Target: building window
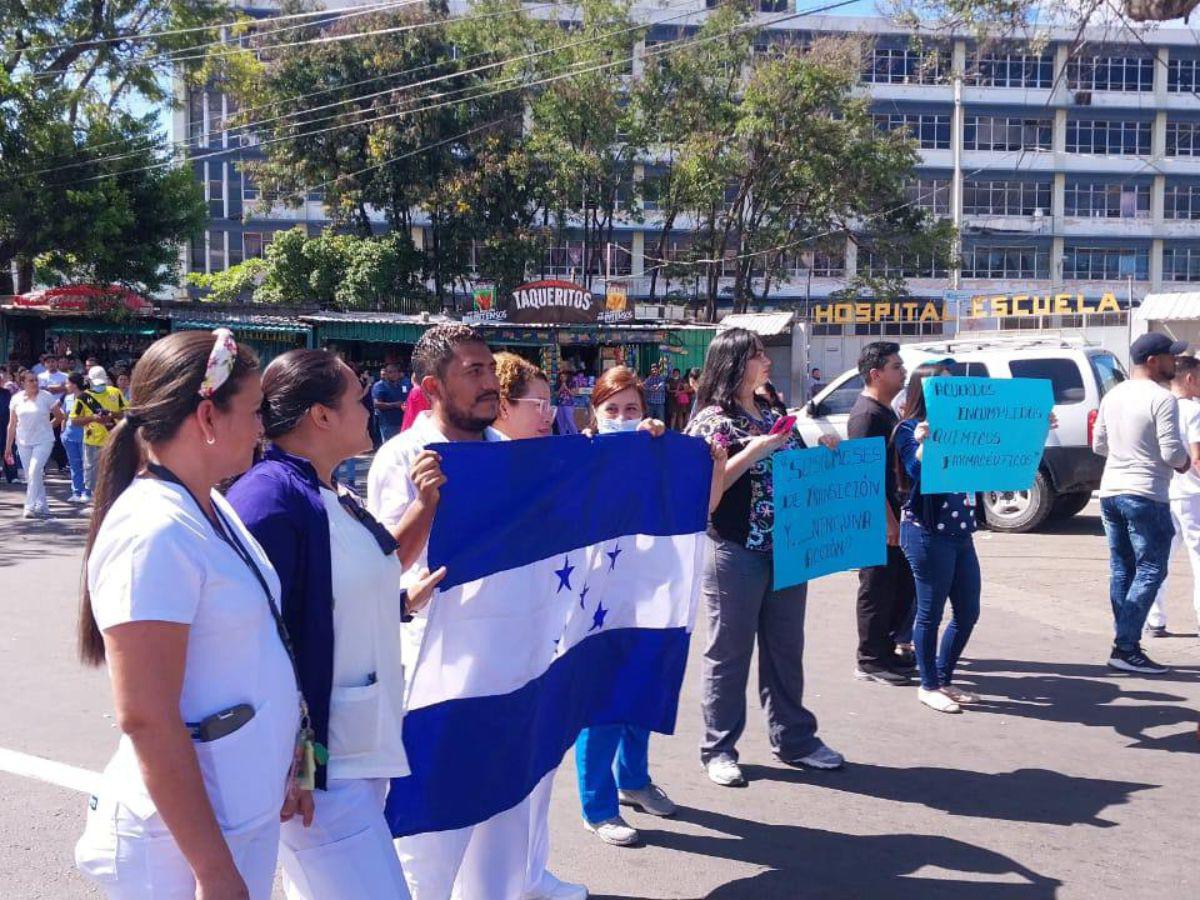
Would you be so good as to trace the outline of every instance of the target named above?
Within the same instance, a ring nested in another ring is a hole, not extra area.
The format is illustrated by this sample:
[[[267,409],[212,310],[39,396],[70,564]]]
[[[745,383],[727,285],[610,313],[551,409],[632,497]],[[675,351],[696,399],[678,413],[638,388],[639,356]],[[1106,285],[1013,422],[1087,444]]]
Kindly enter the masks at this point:
[[[1049,252],[1033,247],[990,247],[976,246],[966,248],[963,253],[961,276],[965,278],[992,279],[1045,279],[1049,277]]]
[[[1200,245],[1190,245],[1176,246],[1166,245],[1163,250],[1163,280],[1174,282],[1200,282]]]
[[[264,257],[266,248],[270,243],[273,237],[273,232],[243,232],[242,237],[242,252],[244,259],[260,258]]]
[[[967,115],[964,121],[964,149],[987,151],[1048,150],[1052,147],[1053,122],[1049,119],[1028,119],[1013,117]]]
[[[1066,131],[1066,151],[1070,153],[1135,156],[1149,155],[1151,147],[1151,122],[1096,120],[1068,120]]]
[[[843,247],[813,251],[811,273],[816,277],[840,277],[845,275],[845,251]]]
[[[209,271],[213,273],[224,271],[226,267],[225,240],[225,232],[209,231]]]
[[[1179,93],[1190,93],[1196,91],[1200,85],[1200,79],[1198,75],[1200,71],[1200,60],[1194,59],[1180,59],[1172,57],[1168,63],[1168,69],[1167,86],[1168,92]]]
[[[936,216],[950,216],[951,190],[951,182],[947,179],[925,178],[909,179],[906,186],[908,196],[911,202],[919,208],[927,210]]]
[[[1166,128],[1166,148],[1165,152],[1167,156],[1193,157],[1200,156],[1200,122],[1190,122],[1168,121]]]
[[[1044,183],[1017,181],[967,180],[963,186],[963,211],[965,215],[1009,216],[1033,216],[1039,210],[1048,215],[1051,205],[1051,184]]]
[[[204,233],[202,232],[192,238],[190,244],[190,248],[189,271],[202,273],[206,272],[206,257],[207,253]]]
[[[1200,219],[1200,183],[1194,183],[1172,184],[1168,183],[1165,187],[1164,194],[1164,218],[1168,220],[1195,220]]]
[[[951,68],[949,51],[945,49],[923,49],[912,47],[895,47],[875,46],[868,56],[862,81],[872,84],[934,84],[945,83]]]
[[[1065,185],[1065,215],[1088,218],[1150,218],[1150,189],[1148,185],[1134,185],[1119,183],[1080,183]]]
[[[187,112],[189,140],[192,147],[204,145],[204,117],[205,91],[197,89],[191,89],[188,94]]]
[[[1007,50],[992,50],[975,56],[971,62],[967,81],[972,84],[988,87],[1030,88],[1048,89],[1053,86],[1054,64],[1052,53],[1036,54],[1018,49]]]
[[[223,173],[225,164],[218,162],[211,161],[206,163],[207,172],[206,187],[206,197],[210,218],[220,218],[225,216],[225,197]]]
[[[260,193],[253,175],[250,171],[239,165],[239,173],[241,177],[241,186],[243,202],[250,203],[259,200]]]
[[[1149,253],[1147,249],[1134,249],[1118,247],[1104,247],[1096,248],[1066,246],[1063,256],[1063,279],[1068,280],[1100,281],[1125,279],[1131,276],[1136,280],[1143,281],[1148,279],[1149,267]]]
[[[1153,58],[1146,56],[1091,55],[1072,58],[1068,61],[1067,68],[1068,88],[1073,91],[1098,91],[1141,92],[1153,90]]]
[[[859,262],[859,270],[869,277],[930,278],[946,277],[949,272],[945,263],[927,255],[908,253],[892,256],[865,251],[860,251]]]
[[[918,114],[875,114],[874,119],[876,127],[883,131],[907,129],[921,149],[950,149],[951,136],[950,115]]]

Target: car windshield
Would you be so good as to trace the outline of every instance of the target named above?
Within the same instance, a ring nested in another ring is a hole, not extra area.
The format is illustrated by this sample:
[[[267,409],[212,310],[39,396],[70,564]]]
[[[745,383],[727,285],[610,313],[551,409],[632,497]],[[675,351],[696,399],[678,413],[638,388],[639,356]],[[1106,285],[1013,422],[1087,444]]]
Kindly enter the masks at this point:
[[[1090,356],[1091,363],[1099,384],[1101,397],[1118,384],[1128,378],[1118,359],[1107,352]]]

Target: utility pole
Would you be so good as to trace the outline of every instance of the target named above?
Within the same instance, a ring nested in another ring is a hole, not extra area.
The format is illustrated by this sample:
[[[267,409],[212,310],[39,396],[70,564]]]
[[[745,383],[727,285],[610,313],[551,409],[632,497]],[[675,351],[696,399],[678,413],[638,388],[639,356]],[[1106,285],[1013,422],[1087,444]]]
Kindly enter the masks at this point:
[[[956,265],[951,270],[951,289],[956,290],[960,289],[961,269],[957,264],[961,256],[962,246],[961,234],[963,217],[963,191],[962,148],[964,128],[964,120],[962,98],[962,73],[955,73],[953,79],[953,92],[954,104],[951,133],[953,166],[951,208],[954,237],[952,248]]]

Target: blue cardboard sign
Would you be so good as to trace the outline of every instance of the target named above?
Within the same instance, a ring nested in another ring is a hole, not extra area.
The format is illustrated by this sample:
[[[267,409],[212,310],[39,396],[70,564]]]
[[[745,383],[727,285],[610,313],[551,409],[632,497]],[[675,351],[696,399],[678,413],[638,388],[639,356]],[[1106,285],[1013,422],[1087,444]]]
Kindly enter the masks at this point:
[[[1002,379],[951,376],[927,378],[923,384],[930,433],[922,455],[921,488],[924,493],[960,493],[1027,490],[1032,486],[1041,460],[1054,401],[1049,380],[1024,378]]]
[[[774,530],[774,587],[778,589],[806,582],[820,576],[849,569],[883,564],[886,560],[885,440],[879,437],[843,441],[835,452],[823,447],[778,452],[773,456]]]

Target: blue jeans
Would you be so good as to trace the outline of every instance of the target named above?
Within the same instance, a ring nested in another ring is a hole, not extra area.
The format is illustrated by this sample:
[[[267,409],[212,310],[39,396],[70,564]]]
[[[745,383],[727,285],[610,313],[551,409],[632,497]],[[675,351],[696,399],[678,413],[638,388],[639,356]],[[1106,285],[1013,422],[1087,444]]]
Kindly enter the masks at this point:
[[[67,454],[71,475],[73,494],[77,496],[83,495],[86,491],[85,482],[83,439],[81,433],[78,439],[64,438],[62,442]]]
[[[593,825],[617,816],[619,811],[618,790],[641,790],[651,782],[648,771],[648,747],[650,734],[648,730],[630,725],[603,725],[584,729],[577,739],[575,747],[579,795],[585,820]]]
[[[667,420],[666,405],[665,401],[659,403],[649,402],[648,407],[649,417],[666,423]]]
[[[913,631],[913,642],[922,688],[935,690],[952,682],[954,669],[966,645],[980,614],[981,573],[972,538],[941,536],[904,521],[901,525],[901,545],[912,569],[916,592],[916,613]],[[937,638],[947,599],[951,605],[952,617],[943,634],[939,650]]]
[[[1136,650],[1150,608],[1167,572],[1174,527],[1171,520],[1169,504],[1134,495],[1117,495],[1101,499],[1101,515],[1110,550],[1110,597],[1115,623],[1115,647],[1124,651]]]
[[[402,423],[398,422],[395,425],[386,423],[380,416],[377,421],[381,442],[385,443],[392,437],[400,433]]]

